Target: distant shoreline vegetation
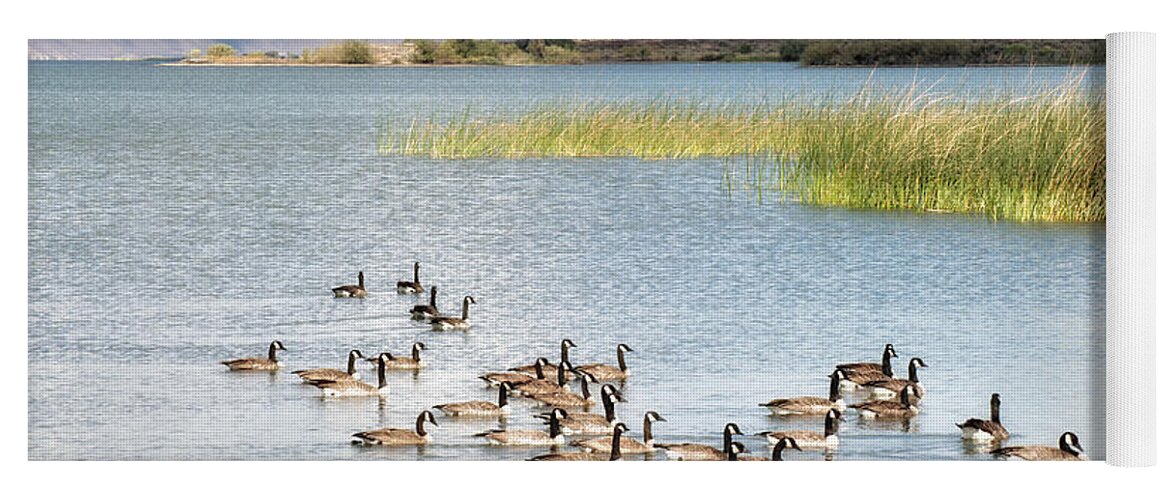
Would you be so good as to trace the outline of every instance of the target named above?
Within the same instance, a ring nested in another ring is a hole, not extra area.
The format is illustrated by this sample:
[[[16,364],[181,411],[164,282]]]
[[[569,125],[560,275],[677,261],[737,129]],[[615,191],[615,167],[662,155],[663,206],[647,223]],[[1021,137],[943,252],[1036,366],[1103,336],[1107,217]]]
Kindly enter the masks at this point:
[[[813,205],[981,214],[990,218],[1023,221],[1104,222],[1105,216],[1105,102],[1100,92],[1084,92],[1077,81],[1058,89],[1032,96],[971,102],[958,98],[908,93],[901,95],[866,90],[844,103],[829,105],[798,99],[779,105],[713,105],[674,101],[648,103],[543,106],[513,118],[467,116],[446,122],[425,118],[384,128],[379,144],[382,154],[444,159],[633,157],[646,159],[725,158],[727,182],[780,193]]]
[[[358,40],[351,40],[297,53],[279,52],[257,52],[241,54],[229,45],[217,44],[204,50],[195,49],[177,64],[188,65],[349,65],[363,66],[490,65],[548,65],[610,63],[729,62],[793,62],[808,66],[954,66],[979,65],[1105,65],[1105,40],[591,40],[547,39],[493,40],[451,39],[446,40],[408,40],[398,44],[375,44]]]

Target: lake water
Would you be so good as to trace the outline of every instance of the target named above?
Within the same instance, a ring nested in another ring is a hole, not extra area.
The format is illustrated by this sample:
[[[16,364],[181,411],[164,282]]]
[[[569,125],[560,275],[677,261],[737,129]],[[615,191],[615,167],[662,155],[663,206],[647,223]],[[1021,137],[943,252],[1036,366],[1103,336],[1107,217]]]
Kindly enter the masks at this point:
[[[963,446],[953,422],[986,415],[989,393],[1000,392],[1011,444],[1055,444],[1061,431],[1076,431],[1091,458],[1104,458],[1104,224],[1016,224],[955,215],[855,211],[804,206],[725,189],[721,160],[645,161],[631,159],[438,161],[377,155],[378,127],[420,117],[513,112],[555,101],[623,102],[671,98],[717,102],[775,102],[793,95],[848,95],[869,80],[891,88],[933,85],[933,91],[974,94],[992,89],[1020,94],[1061,84],[1072,68],[888,69],[807,69],[785,64],[704,64],[494,68],[177,68],[135,63],[29,63],[29,458],[39,459],[521,459],[543,450],[485,447],[471,435],[497,426],[494,422],[458,422],[440,417],[434,444],[422,449],[361,448],[348,444],[350,433],[385,426],[410,427],[417,412],[438,403],[495,397],[475,376],[556,353],[560,338],[575,340],[574,362],[613,361],[615,343],[628,343],[633,374],[617,413],[638,434],[642,413],[653,408],[668,419],[656,425],[657,441],[719,443],[722,424],[736,421],[746,433],[787,428],[821,429],[821,422],[774,419],[756,403],[787,395],[824,395],[831,367],[840,362],[877,361],[886,342],[897,346],[896,373],[904,375],[911,356],[923,357],[924,410],[909,426],[866,425],[848,411],[836,460],[990,459]],[[291,374],[229,374],[218,360],[262,355],[273,338],[284,341],[288,369],[342,365],[348,349],[405,354],[414,340],[427,342],[430,367],[416,375],[393,373],[389,400],[325,401]],[[424,285],[439,285],[441,310],[457,311],[460,296],[475,295],[470,334],[433,334],[405,314],[416,299],[392,291],[420,260]],[[366,300],[334,300],[329,287],[351,282],[364,269],[372,296]],[[509,428],[539,428],[529,404],[518,400]],[[767,452],[763,438],[742,437],[755,455]],[[823,460],[819,453],[794,453],[789,459]],[[1100,84],[1103,70],[1094,68],[1087,84]]]

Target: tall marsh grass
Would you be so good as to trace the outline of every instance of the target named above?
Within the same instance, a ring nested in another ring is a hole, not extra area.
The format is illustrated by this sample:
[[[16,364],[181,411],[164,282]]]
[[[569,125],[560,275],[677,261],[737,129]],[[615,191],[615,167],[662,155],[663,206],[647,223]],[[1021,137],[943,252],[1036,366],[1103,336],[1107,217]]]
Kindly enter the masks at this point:
[[[465,117],[447,121],[417,119],[405,127],[387,127],[382,134],[381,151],[386,154],[456,159],[492,157],[504,158],[635,157],[647,159],[722,158],[744,163],[754,171],[749,182],[760,188],[776,189],[811,204],[878,209],[905,209],[983,214],[992,218],[1025,221],[1105,221],[1105,102],[1099,93],[1083,91],[1077,81],[1061,87],[1026,97],[1005,97],[975,101],[908,91],[899,95],[863,92],[844,102],[828,103],[799,98],[782,105],[704,105],[675,101],[613,105],[542,106],[516,117],[494,118]]]

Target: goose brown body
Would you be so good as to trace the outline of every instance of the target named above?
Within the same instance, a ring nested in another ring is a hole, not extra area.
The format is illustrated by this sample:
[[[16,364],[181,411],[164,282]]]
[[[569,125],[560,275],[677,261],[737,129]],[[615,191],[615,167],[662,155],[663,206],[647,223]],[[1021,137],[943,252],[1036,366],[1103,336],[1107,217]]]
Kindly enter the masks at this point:
[[[335,298],[363,298],[367,297],[367,293],[364,281],[364,272],[360,271],[358,275],[358,285],[344,285],[332,288]]]
[[[274,341],[270,343],[267,358],[245,358],[219,362],[228,367],[230,371],[276,371],[283,367],[283,363],[277,359],[276,352],[279,350],[286,350],[281,341]]]

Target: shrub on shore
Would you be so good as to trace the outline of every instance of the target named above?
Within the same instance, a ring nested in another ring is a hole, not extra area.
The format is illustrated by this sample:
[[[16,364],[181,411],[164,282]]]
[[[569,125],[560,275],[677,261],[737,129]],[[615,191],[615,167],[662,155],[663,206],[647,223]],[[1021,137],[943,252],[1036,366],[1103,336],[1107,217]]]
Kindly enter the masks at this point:
[[[356,40],[348,40],[343,42],[329,45],[313,50],[305,52],[304,61],[311,64],[372,64],[376,62],[373,48],[368,42]]]

